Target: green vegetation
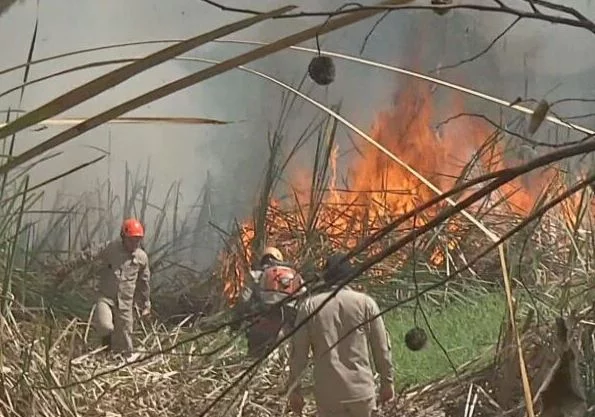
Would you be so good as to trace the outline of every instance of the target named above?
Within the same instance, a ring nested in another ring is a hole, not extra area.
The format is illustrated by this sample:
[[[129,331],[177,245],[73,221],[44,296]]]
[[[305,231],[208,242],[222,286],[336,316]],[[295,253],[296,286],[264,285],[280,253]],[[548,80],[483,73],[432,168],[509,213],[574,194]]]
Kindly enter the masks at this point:
[[[455,301],[443,308],[430,307],[424,309],[433,332],[455,366],[458,367],[477,358],[497,342],[501,324],[505,314],[506,302],[503,294],[493,293],[478,296],[472,303]],[[413,309],[409,309],[388,313],[385,317],[386,325],[391,337],[396,376],[396,385],[400,387],[410,384],[414,385],[423,384],[451,374],[452,369],[448,359],[437,343],[428,335],[429,339],[425,348],[418,352],[409,351],[404,342],[405,334],[414,326]],[[418,313],[418,326],[427,329],[420,313]]]
[[[204,322],[226,312],[222,285],[239,279],[239,271],[247,265],[247,252],[259,250],[266,243],[285,245],[286,256],[302,270],[317,270],[325,256],[352,243],[367,241],[355,259],[364,264],[380,254],[384,256],[365,267],[374,271],[363,280],[380,303],[427,291],[420,299],[438,342],[431,338],[423,351],[411,352],[405,347],[404,336],[414,325],[412,302],[385,316],[391,334],[398,386],[423,384],[452,374],[451,361],[456,368],[482,357],[485,364],[493,355],[486,354],[497,340],[506,309],[504,294],[487,292],[501,283],[501,275],[511,276],[515,287],[532,292],[539,301],[538,310],[584,309],[593,303],[586,290],[592,286],[593,227],[589,220],[593,193],[582,184],[581,204],[573,208],[573,225],[543,210],[507,243],[500,259],[487,252],[474,260],[492,241],[459,215],[442,211],[417,224],[417,216],[427,217],[420,208],[397,221],[396,216],[372,216],[370,210],[326,203],[327,190],[349,186],[337,183],[332,159],[340,124],[332,113],[342,110],[338,104],[331,109],[319,104],[326,117],[315,117],[301,133],[293,136],[290,124],[299,108],[295,92],[284,94],[277,126],[268,133],[270,149],[252,220],[254,232],[247,245],[240,226],[212,228],[209,185],[198,197],[188,213],[181,208],[180,183],[173,183],[163,201],[156,201],[151,189],[150,167],[133,175],[126,165],[124,196],[116,195],[110,180],[100,184],[95,193],[69,205],[59,194],[52,209],[36,210],[45,197],[42,188],[108,157],[103,156],[35,184],[29,184],[28,171],[59,154],[50,152],[85,132],[155,100],[297,42],[296,38],[252,51],[199,72],[179,82],[166,85],[107,110],[20,153],[14,154],[15,135],[49,118],[58,115],[156,65],[266,17],[262,15],[177,44],[118,69],[12,121],[9,112],[0,133],[3,144],[0,194],[3,204],[0,210],[0,273],[2,277],[0,339],[0,415],[70,416],[139,415],[178,416],[210,411],[208,415],[244,415],[284,415],[285,365],[265,360],[237,381],[246,370],[244,339],[230,341],[229,333]],[[155,278],[152,291],[156,316],[137,323],[137,345],[151,354],[142,360],[117,369],[90,350],[95,347],[92,329],[86,318],[94,295],[86,266],[64,277],[57,275],[61,257],[70,256],[85,245],[116,236],[121,218],[133,214],[148,224],[147,246]],[[300,194],[283,175],[301,148],[314,142],[309,192]],[[491,167],[482,167],[482,157],[500,151],[495,144],[508,142],[509,132],[496,128],[461,172],[460,183]],[[225,244],[226,252],[210,271],[198,271],[190,261],[199,257],[206,232],[214,229]],[[496,205],[486,204],[472,210],[496,234],[503,236],[522,220],[506,212],[493,214]],[[472,191],[479,197],[491,195],[513,177],[509,172]],[[191,312],[209,317],[190,331],[174,325]],[[341,16],[320,28],[308,29],[298,39],[312,38],[339,25]],[[561,193],[552,185],[534,204],[537,211]],[[34,35],[27,63],[2,72],[26,68],[20,93],[29,85],[28,73],[35,42]],[[437,247],[444,256],[444,265],[427,263]],[[271,205],[273,195],[290,207],[284,211]],[[565,152],[592,152],[593,148],[565,147]],[[451,274],[446,300],[445,274]],[[414,286],[409,274],[419,270]],[[420,313],[416,324],[427,328]],[[550,154],[552,164],[564,156]],[[547,163],[544,158],[525,169]],[[296,90],[305,91],[304,77]]]

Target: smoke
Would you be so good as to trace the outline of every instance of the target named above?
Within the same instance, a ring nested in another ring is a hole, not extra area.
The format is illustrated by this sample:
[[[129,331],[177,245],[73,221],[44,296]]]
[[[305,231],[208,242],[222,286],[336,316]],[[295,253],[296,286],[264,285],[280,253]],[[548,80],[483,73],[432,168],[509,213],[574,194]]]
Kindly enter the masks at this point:
[[[166,38],[182,38],[217,27],[230,21],[232,16],[225,17],[213,10],[202,11],[205,7],[194,1],[178,2],[165,6],[162,2],[148,3],[144,1],[120,2],[63,1],[56,3],[42,2],[39,11],[39,34],[34,56],[41,57],[88,47],[129,41]],[[174,179],[183,178],[189,192],[194,192],[203,184],[207,169],[215,174],[220,170],[222,161],[214,160],[202,151],[213,140],[214,130],[225,131],[227,128],[150,125],[131,126],[111,125],[96,129],[82,136],[61,149],[66,153],[58,164],[43,164],[42,176],[88,159],[94,152],[83,148],[90,146],[108,149],[107,137],[111,137],[112,167],[120,166],[123,173],[123,163],[127,162],[133,167],[151,158],[152,173],[156,178],[156,199],[164,193]],[[209,117],[224,120],[237,120],[248,119],[245,107],[230,103],[226,106],[216,104],[225,94],[221,81],[206,83],[165,98],[134,112],[129,115],[182,116]],[[91,116],[102,110],[187,74],[191,71],[174,62],[164,64],[121,85],[61,115],[65,117]],[[11,65],[25,61],[37,5],[31,0],[20,7],[15,7],[6,15],[1,29],[3,39],[7,39],[11,33],[18,33],[8,51],[4,51],[4,64]],[[26,89],[22,108],[31,109],[115,67],[113,66],[73,73],[38,84]],[[87,54],[35,66],[30,73],[30,80],[53,72],[89,61],[142,56],[156,46],[147,46]],[[50,128],[38,133],[28,132],[19,136],[17,143],[17,153],[58,132],[58,128]],[[64,186],[72,193],[82,192],[90,185],[77,179],[64,180]],[[23,73],[15,73],[1,80],[4,88],[18,84]],[[106,165],[84,171],[89,178],[105,175]],[[17,93],[2,100],[2,107],[17,107]],[[117,186],[120,175],[116,175],[113,179]]]
[[[0,0],[0,16],[10,9],[17,1],[18,0]],[[25,0],[20,0],[21,2]]]
[[[229,126],[105,125],[95,129],[58,148],[62,155],[44,163],[32,171],[33,184],[101,155],[99,148],[110,152],[110,158],[46,188],[45,206],[52,205],[58,191],[71,197],[95,191],[98,183],[110,178],[116,194],[123,196],[125,187],[125,163],[134,171],[138,168],[143,176],[148,162],[153,183],[151,203],[161,207],[172,182],[182,180],[183,211],[194,203],[209,173],[216,179],[242,161],[243,149],[258,148],[265,152],[264,141],[248,134],[257,129],[261,116],[247,104],[260,95],[258,84],[244,88],[231,88],[231,84],[242,86],[241,74],[233,73],[177,93],[132,112],[127,116],[155,116],[202,117],[238,122]],[[116,0],[102,2],[60,0],[56,2],[41,2],[38,9],[35,1],[20,2],[1,17],[0,38],[12,40],[5,43],[3,51],[3,68],[25,62],[36,16],[40,17],[34,59],[90,47],[133,41],[159,39],[182,39],[213,29],[241,18],[237,15],[222,12],[195,0],[170,3],[142,0],[122,2]],[[198,64],[182,64],[178,61],[165,63],[80,105],[57,117],[89,117],[120,103],[206,66]],[[18,92],[2,98],[0,104],[1,109],[18,108],[30,110],[71,89],[117,67],[111,66],[71,73],[26,88],[23,101],[19,107]],[[32,80],[68,68],[90,62],[118,58],[140,57],[166,44],[124,48],[83,54],[33,66],[28,77]],[[15,153],[19,153],[65,129],[51,126],[41,131],[28,130],[17,136]],[[0,78],[0,89],[4,91],[22,82],[23,72],[17,71]],[[261,171],[255,163],[252,170],[242,174],[254,177],[261,176]],[[243,31],[242,36],[257,38],[258,28]],[[207,46],[198,50],[204,57],[213,49]]]
[[[591,81],[595,75],[595,59],[589,51],[595,40],[595,35],[588,30],[536,20],[524,19],[519,22],[481,58],[464,66],[468,71],[475,74],[472,86],[493,95],[513,102],[517,97],[535,100],[528,106],[535,107],[536,101],[545,100],[554,104],[551,110],[553,114],[565,120],[593,129],[593,116],[581,117],[576,116],[595,114],[595,90]],[[514,21],[517,17],[503,14],[468,12],[465,26],[468,36],[476,38],[474,50],[467,55],[473,55],[487,47],[492,40]],[[533,139],[548,143],[566,143],[582,138],[583,134],[545,123]],[[571,4],[560,2],[577,10],[589,19],[595,20],[595,4],[590,0],[577,0]],[[591,155],[586,158],[574,158],[566,167],[584,173],[595,163],[595,158]],[[477,107],[497,120],[501,115],[497,109],[479,102]],[[541,151],[525,144],[518,148],[520,155],[534,156]],[[513,112],[504,112],[509,120],[518,115]],[[442,76],[450,79],[454,71],[445,71]],[[525,3],[525,7],[529,12],[529,6]]]
[[[234,71],[170,96],[129,114],[133,116],[196,116],[238,122],[228,126],[106,125],[95,129],[58,148],[63,154],[32,170],[33,184],[98,156],[101,148],[111,153],[109,159],[46,188],[46,207],[58,191],[70,197],[92,191],[109,176],[117,194],[124,194],[125,164],[143,173],[149,159],[153,180],[152,202],[159,206],[173,182],[181,178],[184,202],[187,206],[194,203],[209,173],[215,182],[214,199],[219,202],[216,209],[218,220],[224,223],[231,218],[248,214],[256,200],[256,193],[267,159],[267,134],[279,113],[280,89],[249,74]],[[4,67],[25,62],[36,16],[40,22],[33,58],[38,58],[95,46],[139,40],[185,38],[239,19],[244,16],[218,10],[199,1],[181,1],[171,4],[156,1],[136,0],[123,3],[114,0],[105,2],[77,1],[39,2],[30,0],[13,6],[2,18],[0,33],[3,39],[12,39],[3,52]],[[368,122],[384,77],[367,73],[360,67],[337,62],[339,74],[336,82],[329,90],[317,87],[312,91],[315,98],[330,104],[344,99],[344,112],[359,122]],[[66,112],[58,117],[88,117],[146,91],[195,71],[204,65],[185,62],[168,62],[118,86]],[[0,99],[0,107],[30,110],[116,66],[111,66],[70,73],[26,88],[21,106],[16,92]],[[30,70],[29,80],[92,61],[142,56],[158,47],[152,45],[89,53],[36,65]],[[303,76],[311,56],[287,51],[256,63],[254,67],[292,84]],[[319,18],[264,23],[233,35],[237,38],[270,41],[324,20]],[[370,26],[361,24],[320,40],[335,50],[343,42],[359,44]],[[28,130],[18,135],[15,150],[17,154],[57,133],[64,127],[50,127],[42,131]],[[210,45],[193,52],[198,56],[223,59],[248,49],[242,46]],[[15,71],[0,78],[0,87],[3,91],[21,83],[23,71]],[[316,114],[316,109],[307,107],[292,119],[292,125],[298,130]],[[303,9],[335,9],[343,3],[336,0],[325,2],[304,1]],[[261,10],[282,6],[284,1],[268,1],[257,4]],[[243,7],[251,7],[253,3],[243,1],[228,4]],[[357,46],[342,51],[355,54]],[[357,101],[345,100],[351,96],[363,98]]]
[[[94,129],[60,148],[62,155],[44,163],[33,170],[33,184],[100,155],[98,148],[110,151],[110,159],[46,188],[47,200],[51,201],[58,191],[73,195],[92,191],[109,176],[118,194],[124,194],[124,163],[143,172],[149,159],[153,179],[152,204],[161,205],[172,182],[182,180],[183,208],[187,210],[195,201],[209,174],[213,180],[213,195],[216,221],[225,226],[234,217],[247,216],[256,201],[258,188],[268,156],[267,135],[279,115],[281,89],[242,71],[232,71],[133,111],[129,116],[182,116],[203,117],[237,122],[227,126],[109,125]],[[3,44],[3,68],[25,62],[36,16],[40,19],[34,59],[84,48],[123,42],[156,39],[181,39],[211,30],[245,16],[222,11],[198,0],[161,1],[155,0],[106,0],[99,2],[88,0],[55,0],[51,2],[29,0],[17,3],[1,17],[0,38],[12,40]],[[551,97],[584,97],[594,93],[586,80],[592,79],[595,60],[586,53],[592,35],[583,30],[527,21],[522,22],[491,50],[479,59],[454,70],[441,71],[441,77],[511,100],[521,95],[528,76],[529,95],[540,97],[554,87]],[[454,63],[481,51],[511,20],[510,16],[452,11],[443,16],[428,12],[409,11],[390,14],[369,34],[380,15],[321,37],[321,48],[358,56],[365,38],[369,35],[363,57],[426,72],[438,66]],[[308,78],[303,88],[313,98],[328,105],[342,103],[341,114],[367,131],[377,111],[389,105],[394,92],[406,78],[388,72],[336,59],[337,79],[330,87],[317,86]],[[78,106],[58,117],[86,117],[202,68],[203,64],[173,61],[161,65]],[[116,66],[110,66],[72,73],[26,88],[21,109],[30,110]],[[304,76],[312,54],[286,50],[249,65],[294,86]],[[100,60],[142,56],[160,47],[152,45],[84,54],[34,66],[28,77],[33,79],[73,66]],[[235,39],[270,41],[322,22],[324,17],[268,21],[229,37]],[[292,116],[285,135],[291,143],[319,111],[304,103]],[[253,47],[226,44],[211,44],[192,52],[196,56],[223,60]],[[16,154],[59,132],[63,127],[49,127],[41,131],[27,130],[17,136]],[[340,0],[304,0],[299,3],[302,10],[334,10],[345,3]],[[222,0],[226,5],[265,10],[287,4],[281,0],[259,2]],[[22,82],[23,71],[0,76],[0,91],[10,88]],[[0,99],[0,109],[19,108],[17,92]],[[573,5],[589,16],[595,10],[588,0],[577,0]],[[471,105],[495,111],[495,106],[470,100]],[[311,162],[307,147],[300,160],[307,167]],[[589,106],[575,103],[570,110],[578,111]],[[341,143],[347,143],[346,133],[341,130]],[[302,45],[315,48],[315,40]],[[370,146],[356,139],[359,146]]]

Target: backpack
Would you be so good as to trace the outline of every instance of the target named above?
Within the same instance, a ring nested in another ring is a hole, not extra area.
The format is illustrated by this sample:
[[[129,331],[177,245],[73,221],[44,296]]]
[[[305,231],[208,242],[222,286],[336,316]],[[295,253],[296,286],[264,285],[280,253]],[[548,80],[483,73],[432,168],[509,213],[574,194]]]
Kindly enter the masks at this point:
[[[284,328],[293,326],[296,314],[295,304],[293,300],[270,310],[271,306],[282,301],[282,300],[295,294],[303,288],[303,282],[302,278],[293,268],[283,265],[272,265],[266,267],[259,279],[258,292],[257,297],[262,308],[269,311],[259,318],[248,331],[248,340],[249,354],[257,356],[269,345],[275,342],[280,333]]]
[[[289,296],[296,294],[302,287],[303,281],[300,275],[291,267],[283,265],[272,265],[264,269],[259,281],[260,290],[262,301],[268,305],[277,303]]]

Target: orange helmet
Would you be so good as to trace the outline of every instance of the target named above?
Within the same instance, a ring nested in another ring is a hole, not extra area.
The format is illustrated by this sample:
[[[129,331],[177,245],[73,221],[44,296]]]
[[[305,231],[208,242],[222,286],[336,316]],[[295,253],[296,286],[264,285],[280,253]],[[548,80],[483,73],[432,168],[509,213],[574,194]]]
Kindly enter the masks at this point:
[[[262,257],[269,256],[280,262],[283,262],[283,256],[282,254],[277,248],[273,247],[268,247],[266,248],[265,248],[262,254]]]
[[[134,218],[130,218],[123,221],[121,228],[121,237],[144,237],[144,229],[140,221]]]

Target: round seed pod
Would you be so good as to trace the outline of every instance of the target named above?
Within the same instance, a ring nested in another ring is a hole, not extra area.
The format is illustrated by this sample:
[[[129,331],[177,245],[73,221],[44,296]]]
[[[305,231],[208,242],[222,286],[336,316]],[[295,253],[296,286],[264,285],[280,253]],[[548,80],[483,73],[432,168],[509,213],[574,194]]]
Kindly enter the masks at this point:
[[[334,63],[331,57],[325,56],[315,56],[311,61],[308,68],[308,73],[311,79],[315,82],[320,85],[329,85],[334,81],[335,77],[335,68]]]
[[[452,0],[431,0],[431,4],[434,5],[448,5],[452,4]],[[433,9],[434,13],[438,14],[439,15],[444,15],[450,11],[450,9],[445,8],[443,9]]]
[[[407,332],[405,336],[405,343],[408,348],[413,351],[418,351],[422,349],[426,345],[427,341],[427,335],[424,329],[418,327],[414,327]]]

